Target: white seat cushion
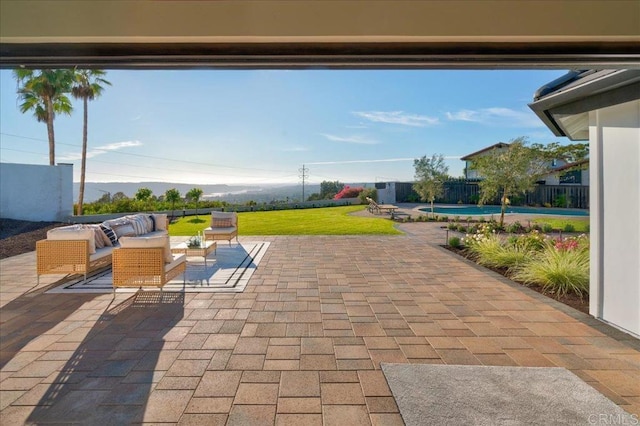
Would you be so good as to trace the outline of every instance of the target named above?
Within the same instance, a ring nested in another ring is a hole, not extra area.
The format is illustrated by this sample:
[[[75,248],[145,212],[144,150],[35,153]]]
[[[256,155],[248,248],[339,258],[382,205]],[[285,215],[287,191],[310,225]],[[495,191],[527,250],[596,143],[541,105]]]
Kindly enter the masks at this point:
[[[95,235],[93,229],[79,225],[72,225],[52,229],[47,232],[47,240],[63,240],[67,241],[72,240],[85,240],[89,241],[89,254],[96,254]]]
[[[169,272],[170,271],[174,268],[182,263],[186,262],[186,255],[184,254],[179,254],[175,255],[172,255],[173,259],[170,263],[166,263],[165,266],[165,272]]]
[[[228,227],[226,228],[208,228],[204,229],[204,233],[207,234],[230,234],[236,231],[238,229],[234,227]]]
[[[111,254],[113,250],[113,246],[106,246],[106,247],[98,249],[96,249],[96,253],[91,255],[90,256],[90,261],[94,261],[102,258]]]

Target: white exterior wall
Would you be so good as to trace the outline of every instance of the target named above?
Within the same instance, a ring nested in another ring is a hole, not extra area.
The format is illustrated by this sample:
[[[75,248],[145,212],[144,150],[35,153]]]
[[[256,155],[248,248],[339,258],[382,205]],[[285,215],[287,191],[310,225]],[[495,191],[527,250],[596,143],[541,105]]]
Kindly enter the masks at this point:
[[[465,178],[468,179],[475,179],[479,178],[477,170],[471,168],[472,162],[470,161],[466,161],[465,164]]]
[[[377,199],[379,204],[392,204],[396,203],[396,190],[394,182],[387,182],[384,189],[377,189]]]
[[[640,335],[640,112],[640,101],[634,101],[590,112],[589,121],[591,187],[590,192],[591,269],[590,274],[590,313],[596,317],[636,335]]]
[[[73,213],[73,166],[69,164],[63,164],[52,166],[0,163],[0,217],[11,219],[35,221],[66,221]]]

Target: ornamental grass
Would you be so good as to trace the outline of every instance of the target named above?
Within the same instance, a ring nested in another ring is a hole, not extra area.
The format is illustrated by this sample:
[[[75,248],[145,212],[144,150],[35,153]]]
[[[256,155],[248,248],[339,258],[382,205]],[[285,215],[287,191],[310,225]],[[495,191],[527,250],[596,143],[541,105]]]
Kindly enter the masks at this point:
[[[536,284],[541,286],[544,291],[562,297],[568,293],[574,293],[581,297],[589,292],[589,252],[588,247],[578,247],[566,249],[558,248],[556,242],[548,242],[542,251],[535,254],[530,261],[519,266],[513,273],[512,278],[527,284]]]
[[[589,241],[586,235],[558,240],[547,237],[535,231],[528,234],[511,237],[505,240],[488,227],[472,235],[467,235],[463,241],[465,245],[467,252],[477,263],[490,268],[505,269],[508,277],[528,285],[536,284],[542,287],[543,291],[560,297],[572,292],[581,297],[589,292]]]

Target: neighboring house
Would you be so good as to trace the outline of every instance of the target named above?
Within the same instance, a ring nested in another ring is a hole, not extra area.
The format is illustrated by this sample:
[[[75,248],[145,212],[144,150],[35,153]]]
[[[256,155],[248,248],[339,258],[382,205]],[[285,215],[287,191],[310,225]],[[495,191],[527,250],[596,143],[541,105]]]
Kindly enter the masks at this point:
[[[590,150],[590,242],[591,246],[590,271],[590,314],[636,336],[640,336],[640,115],[640,69],[623,70],[589,70],[573,71],[539,89],[530,107],[556,136],[565,136],[572,140],[589,140]]]
[[[555,169],[542,179],[545,185],[574,185],[589,186],[589,159],[585,159],[580,161],[572,163],[569,163]]]
[[[465,166],[464,171],[465,175],[465,179],[472,180],[477,179],[481,179],[482,177],[477,170],[473,169],[473,161],[478,158],[497,151],[498,153],[509,148],[509,143],[500,142],[465,156],[461,157],[461,160],[465,161]],[[555,170],[565,166],[567,162],[561,159],[555,159],[550,161],[549,168]]]
[[[472,164],[473,160],[479,157],[484,156],[493,151],[497,150],[498,152],[503,151],[509,147],[509,144],[500,142],[473,153],[467,155],[461,158],[462,161],[465,161],[465,166],[464,171],[466,179],[479,179],[480,177],[477,171],[472,168]]]

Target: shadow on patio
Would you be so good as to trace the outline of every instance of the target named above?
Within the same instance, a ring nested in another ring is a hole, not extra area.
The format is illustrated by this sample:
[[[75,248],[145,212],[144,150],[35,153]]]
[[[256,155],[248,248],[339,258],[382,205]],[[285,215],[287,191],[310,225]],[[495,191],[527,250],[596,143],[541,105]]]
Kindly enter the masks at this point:
[[[144,415],[150,395],[166,368],[159,364],[165,358],[167,367],[178,356],[178,352],[162,351],[165,344],[164,337],[173,330],[174,325],[184,317],[184,294],[179,293],[147,292],[141,291],[114,307],[104,312],[49,386],[41,383],[42,396],[26,422],[33,423],[102,423],[107,419],[114,424],[148,421],[168,421],[171,417],[162,407],[172,407],[173,401],[181,397],[172,391],[165,395],[160,391],[153,394],[158,398],[166,397],[165,401],[159,401],[151,417]],[[187,402],[192,393],[188,391],[182,397]]]
[[[95,299],[98,295],[60,295],[44,294],[51,288],[60,285],[61,280],[48,286],[26,292],[2,307],[1,323],[0,367],[5,371],[17,371],[23,366],[33,361],[41,355],[40,351],[52,344],[63,336],[67,336],[80,326],[86,318],[82,316],[81,306]],[[59,333],[54,332],[59,328]]]

